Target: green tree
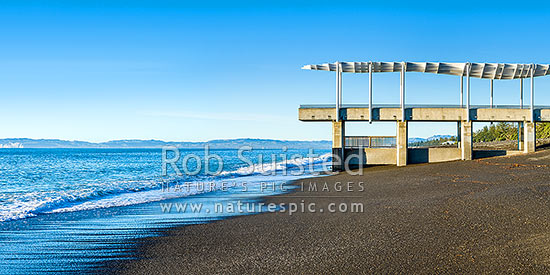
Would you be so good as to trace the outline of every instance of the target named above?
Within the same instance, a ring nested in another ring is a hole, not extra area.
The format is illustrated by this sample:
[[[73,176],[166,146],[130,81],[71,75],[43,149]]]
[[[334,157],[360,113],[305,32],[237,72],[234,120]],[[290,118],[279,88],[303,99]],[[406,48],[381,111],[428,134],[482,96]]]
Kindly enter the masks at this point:
[[[486,126],[479,130],[475,132],[473,138],[474,142],[480,142],[499,141],[512,140],[516,140],[518,136],[518,129],[515,124],[503,122],[500,122],[495,124],[491,124],[490,127]]]
[[[537,123],[536,126],[536,135],[538,139],[545,139],[550,138],[550,123]]]

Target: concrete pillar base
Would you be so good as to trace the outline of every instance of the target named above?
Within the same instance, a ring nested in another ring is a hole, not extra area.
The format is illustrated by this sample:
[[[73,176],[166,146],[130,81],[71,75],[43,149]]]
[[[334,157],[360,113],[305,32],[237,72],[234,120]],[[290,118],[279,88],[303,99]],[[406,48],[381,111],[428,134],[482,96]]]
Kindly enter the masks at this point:
[[[344,152],[343,148],[345,148],[345,125],[344,121],[332,121],[332,152],[334,156],[338,156],[340,158],[333,157],[332,170],[335,171],[343,171],[344,156]]]
[[[524,125],[524,153],[530,153],[535,152],[536,143],[535,124],[534,122],[525,122]]]
[[[397,128],[396,135],[396,145],[397,149],[396,164],[398,166],[405,166],[407,163],[408,138],[408,123],[407,121],[401,122],[403,121],[398,121],[396,127]]]
[[[461,135],[460,139],[461,141],[460,145],[461,151],[461,159],[464,160],[472,160],[473,156],[472,139],[472,124],[471,120],[470,122],[463,121],[462,123],[461,121]]]

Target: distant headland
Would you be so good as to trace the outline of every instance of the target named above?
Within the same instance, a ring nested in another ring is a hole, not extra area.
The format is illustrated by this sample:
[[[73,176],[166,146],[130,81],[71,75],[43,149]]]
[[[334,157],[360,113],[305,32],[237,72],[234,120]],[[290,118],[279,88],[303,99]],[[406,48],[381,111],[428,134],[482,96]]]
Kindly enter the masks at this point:
[[[297,141],[285,140],[263,139],[246,138],[234,139],[220,139],[203,142],[179,142],[156,140],[152,139],[148,140],[131,139],[125,140],[116,140],[98,143],[82,141],[74,141],[55,139],[40,139],[18,138],[7,138],[5,139],[0,139],[0,148],[160,148],[164,146],[174,146],[180,148],[202,148],[207,145],[214,149],[236,149],[242,146],[250,146],[256,149],[280,149],[284,147],[295,149],[309,148],[326,149],[331,148],[331,141],[319,140],[321,141]]]

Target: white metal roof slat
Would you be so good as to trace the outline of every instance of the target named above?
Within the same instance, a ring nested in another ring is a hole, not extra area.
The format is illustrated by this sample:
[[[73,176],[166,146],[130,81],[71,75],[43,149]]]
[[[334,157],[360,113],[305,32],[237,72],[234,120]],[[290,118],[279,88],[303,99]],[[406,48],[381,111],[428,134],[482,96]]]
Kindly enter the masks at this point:
[[[500,66],[502,64],[496,64],[496,66],[494,66],[494,71],[492,77],[492,79],[496,79],[499,74]]]
[[[502,64],[502,69],[499,76],[499,80],[503,79],[504,77],[506,80],[506,74],[507,70],[511,70],[510,69],[511,64]]]
[[[392,68],[393,72],[399,72],[401,69],[401,64],[398,62],[392,62],[392,66],[393,64]]]
[[[499,76],[501,68],[501,64],[499,63],[498,62],[494,68],[495,68],[493,73],[492,75],[492,79],[497,79]]]
[[[503,79],[503,77],[505,77],[507,66],[511,65],[510,64],[502,63],[502,67],[499,74],[499,80]]]
[[[419,64],[418,68],[419,68],[418,72],[426,73],[430,72],[430,68],[431,68],[430,62],[416,62]]]
[[[535,66],[535,76],[545,76],[547,71],[546,72],[546,67],[545,65],[537,64]]]
[[[482,63],[481,68],[482,68],[479,76],[480,79],[483,79],[485,74],[485,68],[487,67],[487,63]],[[498,70],[498,63],[496,67],[497,67]]]
[[[476,77],[488,79],[509,79],[526,78],[530,77],[530,64],[513,63],[471,63],[471,77]],[[466,63],[432,62],[407,62],[406,72],[418,72],[464,76],[465,72]],[[372,62],[373,66],[373,72],[399,72],[401,69],[401,62]],[[368,62],[341,62],[344,72],[353,73],[368,73]],[[333,71],[337,71],[336,63],[324,63],[315,65],[304,65],[302,69],[314,70]],[[534,76],[536,77],[550,75],[550,64],[537,64]]]
[[[436,67],[435,63],[431,62],[427,62],[426,71],[428,73],[435,73],[437,69],[437,65]]]
[[[524,78],[528,77],[528,73],[529,65],[527,64],[518,64],[519,68],[520,66],[520,71],[518,79],[519,78]]]
[[[470,77],[477,77],[478,72],[479,74],[479,68],[482,66],[478,63],[470,63]]]
[[[514,68],[514,70],[513,74],[510,79],[515,79],[517,74],[518,68],[518,64],[513,64]]]

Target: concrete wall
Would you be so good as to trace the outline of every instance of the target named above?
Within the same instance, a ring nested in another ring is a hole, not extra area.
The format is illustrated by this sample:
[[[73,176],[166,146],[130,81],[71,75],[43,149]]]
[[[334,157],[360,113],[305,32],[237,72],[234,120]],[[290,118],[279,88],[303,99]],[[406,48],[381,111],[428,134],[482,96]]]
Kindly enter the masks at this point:
[[[459,160],[461,159],[461,148],[410,148],[408,151],[408,164],[419,163],[430,163],[450,161]]]
[[[434,162],[443,162],[447,161],[460,160],[461,158],[461,149],[459,148],[429,148],[429,162],[433,163]]]
[[[409,148],[407,155],[407,163],[411,164],[416,163],[429,163],[459,160],[461,159],[461,150],[458,148]],[[366,163],[370,165],[393,164],[397,163],[396,157],[397,153],[395,148],[366,148],[365,151],[366,159]]]
[[[395,166],[396,162],[396,158],[397,154],[396,152],[396,148],[366,148],[365,151],[366,157],[366,161],[368,165],[394,164]]]
[[[407,151],[407,164],[426,163],[432,163],[461,160],[461,148],[409,148]],[[362,156],[362,161],[368,165],[397,165],[397,148],[365,148]],[[473,152],[473,158],[482,158],[498,156],[522,154],[522,151],[514,150],[477,150]],[[350,154],[355,154],[359,155],[358,151],[354,149],[346,149],[346,158],[350,158]],[[355,158],[348,162],[354,167],[358,164],[360,160]],[[333,154],[340,154],[340,149],[333,149]]]

